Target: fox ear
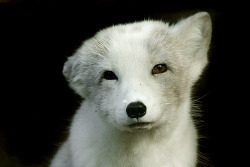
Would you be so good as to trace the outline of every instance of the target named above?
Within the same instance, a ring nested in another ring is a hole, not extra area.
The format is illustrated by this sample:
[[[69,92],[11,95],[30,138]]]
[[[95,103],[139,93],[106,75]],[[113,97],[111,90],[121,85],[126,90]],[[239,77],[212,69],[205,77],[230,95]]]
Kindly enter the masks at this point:
[[[65,63],[63,69],[63,74],[68,82],[70,83],[72,82],[76,82],[79,78],[80,77],[79,74],[81,70],[81,64],[79,55],[76,54],[72,56],[68,58],[68,59]]]
[[[68,58],[68,59],[65,63],[63,69],[63,74],[68,82],[69,82],[69,85],[73,90],[84,98],[86,95],[85,89],[86,83],[85,84],[82,80],[84,77],[82,73],[81,72],[83,67],[82,66],[81,60],[79,55],[76,54],[72,56]]]
[[[210,43],[212,30],[212,26],[210,17],[208,13],[206,12],[199,12],[177,23],[174,27],[181,37],[183,39],[189,44],[191,44],[192,47],[198,48],[202,47],[203,49],[207,48],[207,50]]]
[[[178,22],[173,28],[174,31],[183,43],[184,46],[185,44],[186,52],[185,51],[187,57],[188,55],[188,59],[192,62],[191,72],[195,82],[195,80],[197,80],[202,71],[206,65],[207,63],[207,53],[209,48],[211,37],[212,29],[212,25],[210,17],[208,13],[204,12],[200,12],[198,13]]]

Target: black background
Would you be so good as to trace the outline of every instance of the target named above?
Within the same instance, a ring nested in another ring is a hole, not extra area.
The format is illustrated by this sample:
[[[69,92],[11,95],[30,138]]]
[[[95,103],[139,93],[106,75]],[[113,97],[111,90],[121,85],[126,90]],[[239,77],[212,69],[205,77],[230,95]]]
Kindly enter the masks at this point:
[[[198,11],[206,11],[210,13],[213,23],[213,34],[211,48],[209,54],[210,64],[204,73],[203,78],[197,85],[197,90],[193,97],[200,98],[199,103],[204,111],[202,121],[203,125],[199,131],[208,138],[201,140],[200,150],[210,159],[207,165],[220,167],[229,166],[243,166],[248,145],[245,141],[249,131],[247,119],[249,109],[246,107],[249,99],[246,81],[249,77],[248,68],[249,41],[248,18],[244,5],[239,2],[230,4],[202,1],[201,3],[157,1],[118,1],[107,0],[105,1],[92,1],[92,3],[79,3],[63,1],[17,1],[13,3],[0,4],[0,64],[1,74],[0,139],[0,167],[21,167],[25,166],[38,167],[45,166],[55,152],[58,144],[65,139],[70,120],[82,100],[70,90],[62,74],[62,67],[67,58],[71,55],[84,39],[91,37],[97,31],[105,27],[120,23],[131,22],[150,18],[168,20],[172,23],[181,18],[186,17]]]

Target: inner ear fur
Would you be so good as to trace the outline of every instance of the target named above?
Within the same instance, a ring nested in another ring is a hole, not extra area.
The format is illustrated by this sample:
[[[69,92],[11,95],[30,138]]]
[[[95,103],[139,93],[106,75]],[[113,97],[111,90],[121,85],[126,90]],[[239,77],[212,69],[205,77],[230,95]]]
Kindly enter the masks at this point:
[[[198,13],[193,15],[185,19],[178,22],[173,28],[174,32],[180,39],[180,40],[184,46],[185,44],[186,51],[185,55],[187,59],[191,62],[190,66],[190,70],[191,76],[195,82],[199,77],[199,76],[202,72],[208,61],[207,58],[207,54],[211,40],[212,26],[211,20],[209,14],[206,12],[200,12]]]

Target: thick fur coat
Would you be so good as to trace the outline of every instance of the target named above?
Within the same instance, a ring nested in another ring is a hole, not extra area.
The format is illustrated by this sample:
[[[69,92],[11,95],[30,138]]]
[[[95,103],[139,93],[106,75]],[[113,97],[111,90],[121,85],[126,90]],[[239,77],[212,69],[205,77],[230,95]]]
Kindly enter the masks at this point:
[[[191,93],[192,87],[199,77],[207,63],[207,54],[209,47],[211,35],[211,21],[208,13],[200,12],[173,25],[159,21],[150,20],[127,24],[114,26],[104,29],[85,42],[65,64],[63,72],[72,89],[85,99],[73,119],[69,136],[52,161],[51,167],[195,167],[197,160],[197,132],[191,116]]]

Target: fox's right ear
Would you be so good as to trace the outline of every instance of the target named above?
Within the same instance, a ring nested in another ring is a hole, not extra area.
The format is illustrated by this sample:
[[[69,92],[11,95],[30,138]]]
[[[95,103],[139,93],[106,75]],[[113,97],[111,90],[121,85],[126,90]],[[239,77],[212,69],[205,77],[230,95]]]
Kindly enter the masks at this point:
[[[77,70],[78,72],[80,67],[80,63],[78,61],[78,58],[79,60],[78,56],[74,55],[74,56],[69,57],[67,61],[65,63],[63,69],[63,74],[67,80],[69,82],[73,81],[77,75]]]
[[[85,98],[86,94],[85,90],[86,85],[84,84],[87,84],[83,82],[84,78],[83,67],[83,63],[81,60],[80,56],[77,54],[76,54],[72,56],[68,58],[68,59],[65,63],[63,69],[63,74],[68,82],[69,82],[69,86],[78,94],[84,98]]]

